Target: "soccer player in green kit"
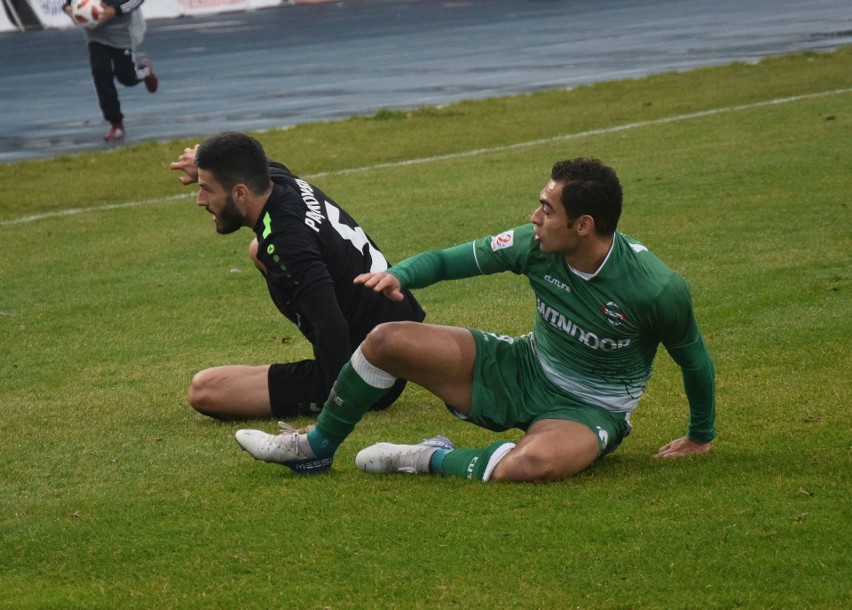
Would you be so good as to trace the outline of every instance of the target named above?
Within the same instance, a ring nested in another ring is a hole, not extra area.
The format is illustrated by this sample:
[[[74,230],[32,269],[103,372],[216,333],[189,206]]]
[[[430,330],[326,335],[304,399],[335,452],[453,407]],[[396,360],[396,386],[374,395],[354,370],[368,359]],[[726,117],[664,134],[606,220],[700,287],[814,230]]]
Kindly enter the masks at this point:
[[[533,332],[518,338],[469,329],[405,322],[382,324],[370,333],[341,372],[315,426],[304,433],[287,427],[277,436],[254,430],[239,430],[236,441],[256,459],[285,465],[302,474],[328,470],[335,452],[373,402],[402,377],[420,385],[439,397],[457,417],[497,432],[517,427],[526,433],[516,444],[502,439],[484,448],[458,449],[441,436],[411,445],[380,443],[359,451],[355,465],[368,473],[404,472],[441,474],[479,480],[553,481],[581,472],[620,444],[631,430],[630,417],[650,377],[657,348],[661,343],[680,367],[689,408],[688,434],[661,447],[658,458],[705,453],[715,435],[715,386],[713,366],[694,317],[690,294],[684,281],[641,244],[616,231],[622,207],[622,190],[615,172],[597,160],[579,159],[556,162],[529,224],[462,245],[412,256],[385,272],[363,274],[354,281],[399,301],[403,289],[424,287],[440,281],[508,271],[526,276],[534,293],[537,307]]]

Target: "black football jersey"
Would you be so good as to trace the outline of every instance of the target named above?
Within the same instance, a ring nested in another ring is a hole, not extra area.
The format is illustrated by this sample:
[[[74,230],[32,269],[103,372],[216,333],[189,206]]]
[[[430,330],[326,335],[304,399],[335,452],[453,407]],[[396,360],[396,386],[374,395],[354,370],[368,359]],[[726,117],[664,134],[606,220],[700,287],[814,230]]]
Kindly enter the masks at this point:
[[[382,322],[407,320],[423,321],[425,314],[411,293],[406,291],[406,299],[401,302],[390,301],[382,294],[352,283],[358,274],[387,269],[388,263],[376,244],[348,214],[318,188],[295,176],[283,165],[270,162],[270,169],[274,187],[254,229],[258,242],[258,258],[266,268],[266,279],[271,297],[282,314],[292,321],[314,346],[315,355],[328,379],[329,388],[343,364],[372,328]],[[344,319],[349,336],[322,337],[315,328],[327,323],[325,327],[340,329]]]

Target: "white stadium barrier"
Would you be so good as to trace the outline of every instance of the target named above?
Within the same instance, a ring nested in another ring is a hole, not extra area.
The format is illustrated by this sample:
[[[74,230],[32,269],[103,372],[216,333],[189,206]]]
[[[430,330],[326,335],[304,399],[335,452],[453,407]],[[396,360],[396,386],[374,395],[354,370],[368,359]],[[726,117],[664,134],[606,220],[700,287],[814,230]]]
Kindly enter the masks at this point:
[[[148,0],[143,5],[142,9],[146,20],[239,11],[244,11],[275,6],[282,4],[296,4],[303,0]],[[12,0],[2,0],[7,10],[0,10],[0,31],[10,31],[20,29],[59,28],[75,27],[62,8],[65,0]],[[15,5],[25,2],[38,19],[38,24],[20,23],[15,11]]]
[[[11,31],[19,29],[11,20],[7,14],[5,10],[0,7],[0,32]]]
[[[25,29],[24,23],[20,16],[13,0],[0,0],[0,32],[12,31]]]
[[[26,0],[38,19],[43,28],[48,28],[73,27],[73,23],[68,16],[62,9],[63,4],[63,0]]]

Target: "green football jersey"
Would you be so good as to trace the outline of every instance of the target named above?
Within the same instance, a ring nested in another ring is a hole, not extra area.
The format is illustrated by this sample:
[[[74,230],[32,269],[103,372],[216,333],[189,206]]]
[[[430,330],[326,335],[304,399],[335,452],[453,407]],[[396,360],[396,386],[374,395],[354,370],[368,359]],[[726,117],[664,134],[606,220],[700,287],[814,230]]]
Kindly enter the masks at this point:
[[[532,336],[537,358],[545,375],[557,386],[586,403],[612,411],[629,413],[636,407],[650,377],[657,348],[662,343],[682,368],[691,410],[690,437],[703,443],[713,438],[714,394],[712,367],[695,320],[689,290],[684,280],[662,262],[643,245],[618,232],[608,256],[595,274],[582,274],[570,268],[561,255],[541,252],[530,223],[499,234],[443,250],[426,252],[401,262],[390,270],[406,288],[424,287],[437,281],[508,271],[527,277],[537,302]],[[691,384],[687,383],[688,371],[696,371]]]
[[[547,377],[562,389],[590,404],[614,411],[629,412],[635,408],[650,377],[657,348],[660,343],[672,348],[694,342],[698,335],[688,290],[682,278],[666,266],[643,245],[617,232],[610,252],[595,275],[580,274],[569,268],[561,255],[541,253],[531,224],[506,231],[498,236],[472,242],[479,270],[486,274],[509,270],[527,277],[536,299],[536,310],[533,340],[538,359]]]

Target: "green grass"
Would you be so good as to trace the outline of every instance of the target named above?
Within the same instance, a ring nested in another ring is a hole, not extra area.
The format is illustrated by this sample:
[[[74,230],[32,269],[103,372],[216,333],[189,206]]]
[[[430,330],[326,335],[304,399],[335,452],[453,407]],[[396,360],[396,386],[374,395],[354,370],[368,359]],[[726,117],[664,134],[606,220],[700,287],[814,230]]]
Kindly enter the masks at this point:
[[[363,475],[351,464],[357,449],[380,440],[408,442],[442,432],[464,447],[488,444],[494,435],[453,420],[427,392],[411,387],[392,410],[368,415],[340,452],[330,475],[306,478],[251,460],[231,439],[239,425],[213,422],[192,412],[184,398],[192,373],[218,363],[264,363],[306,357],[310,346],[276,312],[246,255],[248,232],[222,238],[166,165],[191,141],[146,144],[114,151],[0,165],[0,596],[0,608],[413,608],[845,608],[852,605],[850,546],[850,336],[850,207],[852,184],[852,91],[765,105],[761,102],[852,88],[852,48],[620,82],[302,126],[260,134],[268,152],[334,195],[368,230],[392,261],[430,247],[457,243],[524,222],[555,159],[597,155],[618,169],[627,197],[622,227],[689,279],[696,311],[717,368],[719,437],[706,457],[654,461],[656,448],[684,432],[688,414],[677,369],[664,352],[634,421],[635,431],[618,451],[582,476],[554,485],[483,485],[447,478]],[[438,285],[418,292],[431,321],[520,334],[530,328],[534,304],[522,279],[502,276]]]

